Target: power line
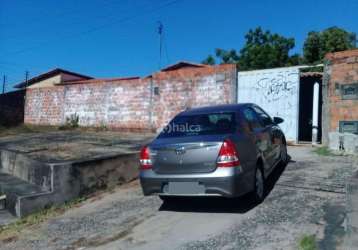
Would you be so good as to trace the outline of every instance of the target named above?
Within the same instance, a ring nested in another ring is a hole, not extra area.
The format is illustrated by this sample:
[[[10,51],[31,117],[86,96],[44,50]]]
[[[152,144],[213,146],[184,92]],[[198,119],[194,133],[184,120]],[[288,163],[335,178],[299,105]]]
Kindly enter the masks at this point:
[[[118,19],[115,20],[106,24],[99,25],[95,27],[79,33],[69,35],[55,41],[58,41],[66,39],[79,37],[79,36],[88,34],[108,27],[114,24],[123,23],[141,16],[144,15],[158,11],[162,9],[170,6],[180,1],[181,0],[175,0],[167,2],[166,3],[150,9],[134,15]],[[21,53],[41,47],[45,45],[52,44],[54,40],[49,40],[34,46],[22,49],[6,54],[7,55],[12,55]]]
[[[19,39],[19,38],[24,36],[25,35],[29,35],[33,33],[35,31],[33,30],[26,30],[29,32],[21,32],[21,36],[9,36],[2,38],[2,41],[12,40],[15,39]],[[53,17],[65,17],[69,14],[73,13],[78,14],[80,11],[80,9],[69,9],[69,11],[60,13],[57,14],[59,15],[55,15],[51,14],[50,16]],[[113,2],[110,0],[106,0],[108,1],[101,1],[101,9],[103,9],[103,7],[113,6]],[[108,15],[98,15],[96,16],[91,16],[91,20],[95,18],[103,18],[108,17]],[[78,23],[80,22],[71,22],[66,24],[64,24],[68,27],[70,27],[74,24]],[[35,23],[30,20],[26,22],[27,27],[30,23]],[[31,20],[42,20],[38,17],[33,19]],[[58,20],[67,20],[66,18],[62,18]],[[116,15],[118,15],[118,12],[116,12]],[[114,16],[109,16],[111,17],[113,17]],[[52,29],[54,28],[52,27],[51,27]],[[114,2],[117,3],[119,2]]]

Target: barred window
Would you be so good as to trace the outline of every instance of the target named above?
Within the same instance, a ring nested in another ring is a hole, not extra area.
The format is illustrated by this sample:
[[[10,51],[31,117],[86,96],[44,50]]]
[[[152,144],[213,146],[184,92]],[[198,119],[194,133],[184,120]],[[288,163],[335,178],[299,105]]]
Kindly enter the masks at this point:
[[[356,84],[347,84],[341,85],[341,95],[343,100],[351,100],[358,99],[358,83],[354,83]]]
[[[358,121],[340,121],[339,124],[339,131],[342,133],[349,133],[358,134]]]

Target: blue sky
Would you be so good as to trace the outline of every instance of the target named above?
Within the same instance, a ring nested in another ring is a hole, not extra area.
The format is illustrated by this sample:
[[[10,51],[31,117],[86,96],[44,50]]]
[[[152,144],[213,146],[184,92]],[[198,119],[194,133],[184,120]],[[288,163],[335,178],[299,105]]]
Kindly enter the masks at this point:
[[[199,62],[218,47],[226,49],[240,49],[244,42],[244,35],[251,28],[259,26],[288,37],[295,37],[297,47],[291,52],[301,52],[304,39],[309,31],[314,30],[318,31],[331,26],[338,26],[358,34],[358,1],[352,0],[329,1],[325,0],[304,0],[300,1],[276,0],[247,1],[239,0],[96,0],[0,0],[0,76],[6,73],[9,85],[24,80],[25,70],[29,71],[31,77],[57,67],[66,69],[96,77],[143,76],[159,69],[159,37],[157,32],[158,20],[164,24],[164,44],[162,66],[184,60]]]

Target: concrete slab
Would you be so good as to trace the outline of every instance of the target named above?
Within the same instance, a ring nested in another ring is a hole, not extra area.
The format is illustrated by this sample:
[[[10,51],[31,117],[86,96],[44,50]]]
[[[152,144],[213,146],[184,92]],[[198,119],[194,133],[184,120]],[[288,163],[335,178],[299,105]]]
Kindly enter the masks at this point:
[[[7,196],[7,209],[16,215],[21,217],[51,205],[58,205],[75,198],[98,189],[103,188],[130,181],[138,176],[138,154],[141,146],[151,140],[154,135],[132,134],[126,134],[115,132],[56,131],[52,132],[19,135],[0,138],[0,188]]]
[[[26,134],[14,136],[9,136],[0,138],[0,149],[5,149],[25,154],[30,158],[38,160],[42,162],[51,163],[67,161],[74,161],[107,155],[119,154],[123,153],[124,154],[139,150],[142,144],[150,140],[155,135],[149,134],[134,134],[114,132],[92,132],[70,131],[57,131],[55,132],[40,133],[30,134]]]
[[[18,218],[12,215],[9,211],[5,210],[0,210],[0,227],[3,226],[7,225],[16,221]]]
[[[358,173],[355,173],[352,178],[351,177],[347,183],[347,191],[346,195],[347,205],[346,211],[347,209],[346,222],[346,232],[347,230],[346,236],[344,241],[345,249],[358,249],[358,237],[357,239],[358,231]]]

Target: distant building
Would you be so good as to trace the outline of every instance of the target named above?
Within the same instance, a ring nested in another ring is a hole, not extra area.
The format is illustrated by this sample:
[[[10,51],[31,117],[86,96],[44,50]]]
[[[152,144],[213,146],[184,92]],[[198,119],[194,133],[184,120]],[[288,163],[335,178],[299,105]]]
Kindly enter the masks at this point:
[[[24,81],[15,85],[14,88],[22,89],[23,88],[35,88],[48,87],[52,87],[62,82],[73,80],[85,80],[92,79],[92,77],[87,76],[73,72],[58,68],[52,70],[34,77],[26,81]]]

